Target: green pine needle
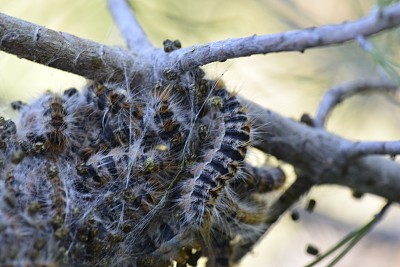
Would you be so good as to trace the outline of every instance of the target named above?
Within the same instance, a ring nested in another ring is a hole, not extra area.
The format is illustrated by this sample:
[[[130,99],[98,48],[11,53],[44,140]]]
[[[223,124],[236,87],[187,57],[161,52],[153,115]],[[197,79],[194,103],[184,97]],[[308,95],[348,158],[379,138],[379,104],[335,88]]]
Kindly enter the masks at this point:
[[[309,264],[304,267],[312,267],[333,253],[337,251],[342,247],[345,246],[341,252],[326,266],[329,267],[333,267],[341,259],[372,229],[382,218],[391,204],[389,201],[380,211],[379,213],[375,215],[373,219],[366,224],[360,228],[356,230],[351,232],[347,235],[340,241],[330,249],[323,254],[319,256],[313,261]]]

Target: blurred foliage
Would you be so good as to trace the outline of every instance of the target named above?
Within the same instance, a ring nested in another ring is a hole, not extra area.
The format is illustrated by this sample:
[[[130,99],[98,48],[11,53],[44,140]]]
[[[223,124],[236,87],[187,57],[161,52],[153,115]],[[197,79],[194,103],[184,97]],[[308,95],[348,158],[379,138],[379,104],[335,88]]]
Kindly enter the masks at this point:
[[[387,56],[387,54],[374,48],[373,48],[368,52],[374,61],[381,67],[384,72],[390,79],[392,81],[397,85],[400,86],[400,79],[399,72],[400,64],[397,63]]]
[[[399,2],[399,0],[377,0],[377,3],[379,7],[384,7],[394,3]]]

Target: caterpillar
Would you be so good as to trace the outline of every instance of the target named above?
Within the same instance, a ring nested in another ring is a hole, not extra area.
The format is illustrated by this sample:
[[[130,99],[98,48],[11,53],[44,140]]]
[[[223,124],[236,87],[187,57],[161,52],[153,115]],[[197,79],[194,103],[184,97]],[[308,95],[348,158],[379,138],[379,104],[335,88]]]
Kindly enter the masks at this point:
[[[128,145],[132,137],[135,140],[141,131],[139,127],[144,112],[139,108],[139,104],[134,106],[129,97],[127,90],[120,88],[113,88],[105,90],[104,95],[104,107],[105,109],[103,117],[103,138],[113,145]]]
[[[29,105],[22,106],[20,110],[21,114],[19,123],[20,127],[19,132],[28,142],[32,144],[32,150],[35,151],[34,145],[43,144],[42,152],[47,151],[50,153],[60,153],[64,151],[67,145],[74,152],[80,145],[84,134],[81,129],[82,116],[79,111],[81,99],[79,93],[74,87],[67,90],[61,95],[48,91],[43,94],[39,99]]]
[[[238,175],[238,179],[234,180],[229,186],[234,190],[237,195],[243,196],[248,195],[254,193],[264,193],[280,188],[285,184],[286,178],[283,172],[280,168],[273,168],[255,167],[248,164],[245,164]]]
[[[62,151],[66,145],[67,139],[64,133],[68,126],[64,119],[67,114],[67,112],[63,105],[61,97],[55,95],[51,95],[53,96],[49,96],[48,103],[44,103],[44,107],[46,105],[43,115],[45,121],[48,120],[48,129],[45,130],[45,136],[48,142],[46,143],[50,150],[55,151]]]
[[[54,164],[48,163],[47,169],[48,179],[50,180],[53,190],[53,199],[54,197],[53,204],[61,217],[65,215],[64,207],[65,209],[66,203],[66,193],[64,188],[65,186],[62,181],[60,175],[58,167]]]
[[[153,100],[152,108],[155,110],[152,120],[153,120],[153,125],[152,127],[155,134],[152,140],[153,146],[156,144],[163,145],[169,152],[178,156],[176,153],[182,150],[185,141],[188,135],[188,125],[185,125],[185,116],[183,113],[179,104],[183,102],[183,99],[179,96],[173,95],[169,86],[164,88],[160,87],[155,89],[152,96]]]
[[[219,145],[205,164],[201,171],[193,178],[191,191],[187,193],[187,199],[184,203],[185,217],[184,221],[196,227],[204,227],[211,219],[216,201],[221,191],[223,191],[226,183],[234,177],[246,153],[246,147],[250,139],[250,129],[244,111],[236,97],[231,95],[224,89],[217,89],[214,94],[215,97],[219,97],[222,102],[219,107],[224,126],[222,137]]]
[[[147,257],[148,261],[152,257],[158,260],[173,259],[177,262],[178,266],[187,266],[193,258],[197,256],[196,261],[197,261],[201,254],[201,245],[186,233],[178,232],[177,229],[174,229],[164,222],[156,233],[157,239],[156,249],[150,254],[150,257]],[[169,262],[170,260],[166,261]]]
[[[91,177],[98,181],[105,179],[102,183],[105,183],[112,180],[116,181],[124,177],[130,173],[134,175],[141,176],[153,173],[157,173],[158,174],[164,172],[172,171],[176,170],[176,166],[168,159],[166,154],[158,150],[154,150],[143,152],[137,155],[134,166],[130,166],[132,159],[128,149],[120,148],[115,148],[106,153],[97,153],[90,157],[85,165],[86,166],[80,166],[87,169],[81,170],[80,173]]]
[[[19,109],[20,115],[17,131],[0,119],[1,158],[6,166],[0,170],[0,174],[8,178],[0,181],[0,190],[7,186],[13,190],[10,198],[0,200],[9,209],[17,209],[14,214],[23,214],[29,222],[35,223],[40,218],[46,226],[40,234],[31,230],[28,237],[22,236],[16,244],[4,243],[14,249],[26,242],[26,251],[30,251],[36,241],[44,237],[47,241],[36,258],[48,259],[44,255],[50,251],[62,256],[56,261],[68,265],[79,265],[154,266],[160,264],[167,266],[176,261],[179,266],[194,265],[201,254],[207,256],[221,266],[228,266],[231,242],[237,236],[244,239],[253,237],[252,233],[262,230],[266,205],[254,196],[280,187],[284,181],[283,177],[269,179],[268,173],[244,163],[244,159],[253,136],[253,130],[246,110],[235,95],[228,92],[221,82],[205,79],[202,71],[198,69],[181,75],[173,80],[162,79],[159,83],[138,88],[118,84],[91,82],[82,93],[72,87],[61,94],[47,92],[31,104],[14,103],[15,109]],[[12,160],[2,158],[11,150],[3,146],[19,146],[23,153]],[[221,245],[220,255],[212,254]],[[0,241],[6,240],[0,230]],[[0,254],[0,261],[8,256]]]

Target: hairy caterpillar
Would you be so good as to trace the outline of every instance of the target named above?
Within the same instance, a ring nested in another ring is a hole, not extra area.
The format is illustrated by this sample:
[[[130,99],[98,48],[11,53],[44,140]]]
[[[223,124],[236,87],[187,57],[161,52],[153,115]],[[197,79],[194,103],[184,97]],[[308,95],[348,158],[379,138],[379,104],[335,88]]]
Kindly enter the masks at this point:
[[[70,150],[74,151],[79,147],[83,137],[81,135],[80,130],[82,118],[79,108],[82,100],[77,90],[72,88],[65,91],[62,96],[48,91],[39,99],[29,105],[25,105],[20,109],[21,115],[19,123],[19,133],[23,135],[31,144],[43,143],[43,151],[49,150],[52,153],[61,153],[68,145]]]
[[[254,193],[265,193],[279,188],[283,186],[285,182],[285,176],[283,172],[280,168],[274,168],[270,169],[259,167],[254,167],[248,164],[244,164],[246,165],[242,168],[238,178],[231,185],[232,189],[239,195],[248,195]]]
[[[181,112],[177,105],[180,99],[175,99],[171,96],[170,89],[168,88],[158,93],[156,91],[155,99],[156,101],[154,107],[155,111],[154,118],[154,123],[155,131],[158,132],[158,137],[164,142],[167,147],[171,152],[175,151],[179,151],[187,134],[187,129],[185,129],[181,122]]]
[[[235,176],[241,162],[244,158],[246,151],[246,146],[250,138],[250,129],[248,125],[247,119],[239,102],[234,96],[230,96],[228,92],[224,89],[217,89],[214,96],[221,98],[220,115],[223,119],[224,129],[222,129],[222,139],[219,146],[215,150],[210,158],[204,166],[200,173],[195,176],[191,191],[187,194],[189,199],[185,208],[185,221],[195,226],[200,227],[209,220],[212,215],[216,199],[224,187],[227,182]],[[237,118],[245,118],[243,120]],[[199,135],[204,137],[204,134]]]
[[[159,263],[169,266],[173,260],[181,266],[194,265],[201,254],[223,266],[229,266],[229,255],[214,255],[213,250],[223,243],[222,254],[229,254],[229,244],[238,235],[241,239],[252,238],[254,232],[261,231],[265,214],[265,204],[253,196],[279,187],[284,180],[264,178],[266,173],[245,164],[244,159],[253,134],[247,113],[235,95],[228,92],[221,82],[204,79],[204,73],[199,69],[180,75],[172,80],[163,79],[153,85],[142,87],[92,82],[81,93],[72,87],[61,94],[47,92],[30,104],[14,104],[21,111],[17,127],[0,120],[0,147],[3,166],[0,170],[0,190],[11,197],[0,199],[0,216],[4,206],[23,216],[15,217],[19,224],[15,229],[27,231],[28,235],[20,235],[13,230],[14,245],[0,230],[0,252],[7,246],[14,250],[24,245],[24,252],[16,256],[18,262],[23,262],[27,251],[42,239],[48,240],[28,262],[33,265],[43,262],[56,262],[62,265],[149,266]],[[9,264],[14,261],[0,253],[0,263]],[[36,233],[33,225],[39,220],[45,223]],[[16,152],[13,160],[3,158],[9,151]]]

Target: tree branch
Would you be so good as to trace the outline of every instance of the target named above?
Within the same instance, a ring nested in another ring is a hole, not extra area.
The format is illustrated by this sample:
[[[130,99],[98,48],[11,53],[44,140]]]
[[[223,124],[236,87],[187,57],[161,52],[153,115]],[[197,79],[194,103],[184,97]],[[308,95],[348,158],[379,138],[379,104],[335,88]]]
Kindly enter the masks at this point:
[[[232,255],[232,262],[239,262],[254,246],[278,219],[295,203],[299,200],[302,195],[306,194],[309,190],[314,184],[313,179],[305,175],[298,175],[297,179],[294,182],[272,205],[268,210],[268,216],[265,222],[265,227],[264,232],[258,233],[258,236],[246,242],[240,246],[234,248]]]
[[[0,13],[0,49],[8,53],[48,66],[76,74],[91,79],[101,81],[123,81],[127,71],[133,70],[132,66],[136,61],[136,55],[127,52],[119,48],[106,46],[98,43],[80,38],[66,33],[54,31],[38,25]]]
[[[317,184],[335,184],[347,186],[358,192],[371,193],[385,198],[392,201],[400,202],[400,180],[399,176],[400,170],[400,165],[382,156],[368,156],[350,160],[344,152],[342,148],[349,147],[354,143],[329,133],[322,129],[316,129],[281,116],[246,100],[241,99],[243,103],[247,103],[251,114],[258,114],[254,118],[255,127],[260,127],[260,131],[266,133],[262,140],[257,141],[255,146],[265,152],[275,156],[280,159],[293,165],[303,173],[314,178]]]
[[[145,66],[147,71],[149,66],[153,65],[159,73],[167,69],[182,72],[213,62],[258,54],[289,51],[298,51],[303,52],[305,49],[340,44],[354,39],[358,36],[369,36],[400,25],[400,4],[396,4],[374,12],[362,19],[335,25],[330,25],[275,34],[231,39],[176,50],[166,54],[160,49],[155,49],[144,57],[137,59],[138,55],[130,53],[125,50],[106,46],[90,41],[79,38],[69,34],[53,31],[37,25],[2,14],[0,14],[0,49],[4,51],[35,62],[77,74],[92,79],[103,81],[109,80],[116,81],[124,81],[127,71],[132,69],[134,62]],[[135,22],[124,23],[122,19],[119,26],[125,29],[123,33],[136,40],[139,48],[141,43],[145,43],[143,35],[139,34],[134,38],[129,33],[129,29]],[[129,75],[134,76],[140,68],[135,68],[136,72]],[[130,41],[130,47],[134,46],[135,41]],[[135,33],[142,31],[136,29]],[[143,55],[142,51],[136,51]]]
[[[360,35],[361,36],[357,36],[356,40],[361,49],[365,51],[366,52],[370,53],[374,48],[372,45],[364,36]]]
[[[181,71],[185,71],[214,62],[218,61],[222,62],[228,59],[243,57],[258,54],[263,54],[290,51],[296,51],[303,52],[309,48],[321,47],[340,44],[356,39],[359,36],[370,36],[384,30],[396,27],[400,24],[400,4],[396,4],[385,8],[373,11],[370,15],[358,20],[334,25],[329,25],[275,34],[257,36],[255,35],[243,38],[230,39],[206,44],[193,46],[171,52],[168,66],[172,68],[175,64],[179,64]]]
[[[368,142],[356,142],[348,144],[347,146],[342,148],[342,150],[346,155],[348,157],[352,158],[369,155],[373,154],[390,155],[395,155],[400,154],[400,141],[384,142],[376,142],[370,141]]]
[[[125,0],[108,0],[108,7],[113,16],[114,20],[116,23],[127,43],[129,50],[134,51],[138,53],[153,47],[149,41],[140,25],[136,19],[132,9],[128,2]]]
[[[327,118],[331,111],[340,103],[346,98],[348,98],[356,94],[368,91],[381,91],[389,93],[393,93],[397,88],[394,84],[390,82],[371,80],[358,80],[354,81],[335,86],[328,90],[323,97],[319,106],[314,120],[313,121],[315,127],[319,128],[323,128]]]

